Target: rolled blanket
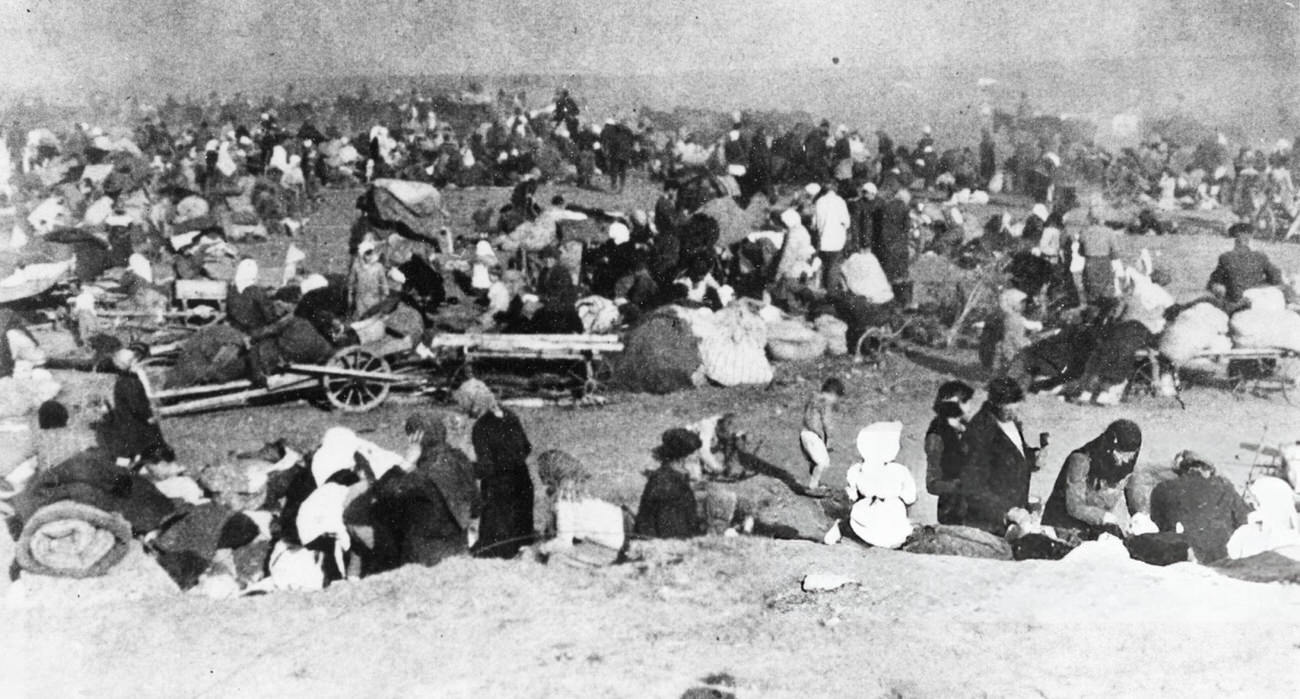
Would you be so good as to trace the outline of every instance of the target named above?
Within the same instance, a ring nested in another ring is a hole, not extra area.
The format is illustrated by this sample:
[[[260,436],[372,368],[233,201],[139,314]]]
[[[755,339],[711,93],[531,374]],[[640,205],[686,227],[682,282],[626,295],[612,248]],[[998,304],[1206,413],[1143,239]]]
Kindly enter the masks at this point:
[[[80,578],[103,576],[126,556],[131,539],[131,526],[123,517],[84,504],[71,501],[60,501],[41,508],[26,523],[18,542],[16,560],[23,570],[37,574],[62,577]]]

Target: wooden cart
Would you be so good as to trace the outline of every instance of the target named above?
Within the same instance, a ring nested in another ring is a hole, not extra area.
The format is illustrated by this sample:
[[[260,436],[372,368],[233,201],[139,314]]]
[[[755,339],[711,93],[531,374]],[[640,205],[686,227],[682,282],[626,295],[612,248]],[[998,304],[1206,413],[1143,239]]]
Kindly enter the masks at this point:
[[[156,356],[145,362],[139,374],[158,417],[168,417],[247,405],[251,402],[271,397],[315,392],[325,398],[334,409],[356,413],[369,411],[382,404],[395,387],[417,387],[424,383],[419,374],[394,371],[383,350],[364,346],[341,348],[323,364],[290,364],[278,373],[268,376],[265,387],[257,387],[247,380],[172,389],[162,388],[158,370],[170,365],[170,358]]]
[[[610,374],[609,356],[623,352],[623,343],[618,335],[592,334],[445,334],[436,336],[430,341],[430,348],[442,357],[459,363],[459,367],[450,375],[452,380],[472,375],[474,364],[482,360],[538,360],[568,362],[577,368],[572,377],[581,381],[583,395],[591,395],[602,389]]]

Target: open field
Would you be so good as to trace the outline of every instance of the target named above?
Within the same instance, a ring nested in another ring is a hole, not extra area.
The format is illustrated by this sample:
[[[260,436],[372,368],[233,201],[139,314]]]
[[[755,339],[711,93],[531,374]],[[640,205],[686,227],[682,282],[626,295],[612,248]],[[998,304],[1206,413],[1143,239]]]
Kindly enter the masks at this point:
[[[712,413],[733,409],[760,443],[761,474],[737,486],[760,504],[761,528],[787,540],[748,538],[665,544],[648,563],[595,571],[525,562],[454,561],[434,569],[408,569],[309,595],[285,594],[220,603],[190,597],[56,609],[10,608],[0,649],[0,685],[8,696],[677,696],[709,674],[728,673],[739,696],[1293,696],[1300,683],[1300,590],[1231,581],[1187,564],[1163,570],[1135,564],[1096,567],[1080,562],[1014,564],[906,554],[816,543],[841,504],[797,497],[789,485],[806,474],[796,441],[801,407],[809,392],[828,374],[844,376],[849,391],[833,442],[831,488],[841,487],[857,429],[873,420],[903,420],[905,431],[901,458],[923,482],[922,439],[935,387],[950,376],[983,382],[973,351],[916,351],[892,356],[879,372],[841,360],[779,365],[772,388],[708,389],[662,397],[614,394],[605,408],[520,410],[536,452],[563,447],[593,467],[596,495],[635,508],[660,432]],[[1179,449],[1194,449],[1213,460],[1234,483],[1244,483],[1253,455],[1241,442],[1300,438],[1300,409],[1281,402],[1193,386],[1185,392],[1186,411],[1168,399],[1142,398],[1117,408],[1083,408],[1036,396],[1027,403],[1026,432],[1053,434],[1045,469],[1034,476],[1032,493],[1045,499],[1065,455],[1121,416],[1137,420],[1145,432],[1141,466],[1162,467]],[[348,417],[297,403],[169,420],[164,427],[182,462],[196,464],[279,437],[308,448],[330,424],[346,424],[384,446],[397,447],[409,405],[391,402],[372,413]],[[1175,278],[1171,290],[1181,300],[1195,295],[1229,240],[1191,236],[1125,239],[1129,253],[1148,246]],[[333,192],[301,240],[313,268],[343,269],[351,196]],[[569,201],[593,206],[650,208],[655,191],[639,182],[623,197],[565,189]],[[448,191],[453,230],[464,230],[478,200],[505,201],[507,190]],[[863,586],[815,595],[798,592],[799,577],[813,569],[848,574]],[[1300,246],[1262,246],[1285,271],[1300,270]],[[283,258],[284,240],[250,247],[268,273]],[[71,389],[81,397],[107,387],[104,377],[67,375]],[[923,497],[912,518],[932,521],[934,501]]]

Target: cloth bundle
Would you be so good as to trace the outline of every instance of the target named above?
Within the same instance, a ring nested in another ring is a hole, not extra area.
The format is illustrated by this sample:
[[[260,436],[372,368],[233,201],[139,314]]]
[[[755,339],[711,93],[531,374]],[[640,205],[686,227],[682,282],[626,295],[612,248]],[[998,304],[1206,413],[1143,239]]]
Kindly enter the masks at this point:
[[[1300,315],[1283,309],[1270,310],[1252,307],[1234,314],[1229,322],[1234,345],[1245,348],[1274,348],[1300,352]]]
[[[766,329],[768,354],[774,359],[780,361],[793,361],[815,359],[826,353],[828,341],[820,333],[796,319],[781,319],[774,322],[769,322]]]
[[[827,341],[826,353],[831,356],[842,356],[848,353],[847,338],[848,324],[833,315],[821,315],[814,320],[814,328]]]
[[[1209,303],[1199,303],[1181,312],[1165,329],[1160,339],[1160,352],[1176,366],[1186,365],[1198,354],[1232,349],[1232,342],[1228,336],[1229,320],[1227,315]]]
[[[109,513],[89,505],[72,501],[60,501],[43,507],[35,512],[26,522],[18,542],[16,561],[25,571],[43,575],[80,578],[104,575],[126,556],[131,539],[131,526],[121,515]]]
[[[902,550],[913,553],[940,555],[948,555],[999,560],[1014,560],[1011,545],[1005,539],[976,528],[953,525],[927,525],[917,528],[903,545]]]
[[[703,338],[700,347],[705,373],[709,379],[723,386],[733,386],[745,384],[767,384],[773,380],[773,371],[765,352],[767,341],[767,325],[759,316],[742,304],[734,304],[713,315],[713,331]]]

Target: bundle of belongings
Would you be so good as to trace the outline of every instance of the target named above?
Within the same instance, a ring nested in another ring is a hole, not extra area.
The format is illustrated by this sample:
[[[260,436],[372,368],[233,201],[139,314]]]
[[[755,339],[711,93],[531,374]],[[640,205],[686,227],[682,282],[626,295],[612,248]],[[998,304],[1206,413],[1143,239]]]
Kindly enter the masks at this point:
[[[1260,287],[1243,291],[1244,307],[1229,315],[1223,309],[1223,304],[1210,300],[1199,301],[1181,310],[1166,327],[1160,338],[1159,350],[1177,368],[1213,370],[1218,366],[1210,355],[1234,349],[1274,349],[1300,353],[1300,315],[1288,308],[1283,291],[1276,287]],[[1283,359],[1277,365],[1281,377],[1296,378],[1296,362]]]

